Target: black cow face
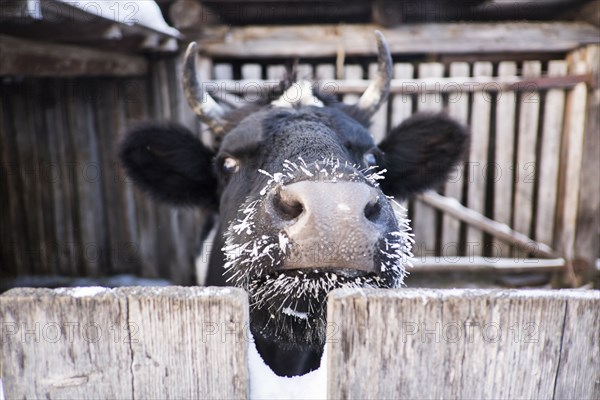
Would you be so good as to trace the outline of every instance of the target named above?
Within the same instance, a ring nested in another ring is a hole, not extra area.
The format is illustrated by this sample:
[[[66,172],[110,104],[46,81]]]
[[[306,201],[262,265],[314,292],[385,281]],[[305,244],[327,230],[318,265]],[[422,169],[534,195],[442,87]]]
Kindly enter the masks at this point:
[[[286,347],[323,347],[325,333],[326,294],[334,288],[393,288],[402,285],[413,242],[408,222],[402,212],[392,208],[392,196],[403,198],[440,184],[464,153],[468,140],[467,129],[443,114],[425,114],[413,116],[391,131],[378,146],[368,133],[368,119],[388,94],[376,91],[378,82],[364,94],[357,106],[347,106],[320,95],[302,83],[305,93],[292,102],[283,101],[281,94],[228,115],[205,107],[197,113],[223,138],[214,152],[179,125],[143,125],[132,130],[121,143],[120,157],[128,173],[140,187],[159,200],[176,205],[194,205],[219,211],[221,224],[210,268],[216,278],[208,283],[236,285],[247,290],[251,305],[251,329],[254,335]],[[380,71],[391,64],[388,53],[383,62]],[[198,86],[196,80],[192,78],[188,95]],[[198,111],[199,103],[190,99],[190,104]]]

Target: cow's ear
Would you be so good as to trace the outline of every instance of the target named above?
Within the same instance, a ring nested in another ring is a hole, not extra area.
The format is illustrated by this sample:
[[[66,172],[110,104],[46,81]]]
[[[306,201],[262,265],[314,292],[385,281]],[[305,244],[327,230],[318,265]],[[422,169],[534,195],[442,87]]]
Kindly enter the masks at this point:
[[[119,144],[118,151],[119,158],[128,176],[143,190],[158,200],[175,205],[196,205],[213,209],[217,208],[217,200],[216,196],[217,182],[213,168],[213,161],[214,153],[206,147],[183,126],[170,123],[143,123],[130,130]]]
[[[468,148],[469,138],[468,129],[464,126],[446,115],[441,114],[417,114],[409,118],[392,130],[379,146],[384,153],[382,165],[387,169],[386,178],[381,183],[382,190],[388,194],[403,198],[436,186],[446,180],[453,167],[460,161]]]

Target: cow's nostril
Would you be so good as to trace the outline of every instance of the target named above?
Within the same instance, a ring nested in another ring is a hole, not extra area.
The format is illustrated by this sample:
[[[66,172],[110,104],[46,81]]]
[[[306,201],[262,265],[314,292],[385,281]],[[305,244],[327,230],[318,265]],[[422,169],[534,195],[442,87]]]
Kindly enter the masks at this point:
[[[280,195],[276,194],[273,198],[273,206],[277,213],[283,220],[290,221],[298,217],[302,213],[304,209],[301,203],[295,200],[289,199],[282,199]]]
[[[378,220],[381,213],[381,205],[379,200],[379,196],[377,198],[370,202],[366,205],[364,210],[364,214],[367,219],[372,222],[376,222]]]

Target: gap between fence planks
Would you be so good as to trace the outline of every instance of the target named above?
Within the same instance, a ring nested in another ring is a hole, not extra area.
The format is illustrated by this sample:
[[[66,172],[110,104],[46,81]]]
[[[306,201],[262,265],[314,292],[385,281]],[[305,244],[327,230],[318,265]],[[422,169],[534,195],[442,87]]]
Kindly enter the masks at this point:
[[[361,399],[404,398],[474,398],[487,399],[538,398],[555,399],[568,398],[591,399],[600,397],[599,373],[600,341],[597,336],[600,329],[600,292],[573,290],[548,291],[520,290],[426,290],[412,289],[390,290],[342,290],[330,292],[328,311],[328,398]]]
[[[4,369],[3,383],[7,398],[247,398],[248,394],[247,344],[248,300],[244,290],[233,288],[169,287],[163,288],[133,288],[111,289],[100,288],[48,289],[13,289],[0,296],[0,319],[2,326],[1,356]]]

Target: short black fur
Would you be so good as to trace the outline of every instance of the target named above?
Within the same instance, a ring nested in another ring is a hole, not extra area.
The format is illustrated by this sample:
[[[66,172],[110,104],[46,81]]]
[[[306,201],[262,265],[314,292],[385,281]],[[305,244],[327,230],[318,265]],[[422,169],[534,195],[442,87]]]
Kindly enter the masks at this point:
[[[213,169],[213,163],[214,153],[206,147],[183,126],[172,123],[144,123],[132,128],[119,145],[118,155],[128,174],[140,188],[158,200],[175,205],[194,205],[216,210],[218,203],[216,193],[217,183]]]
[[[387,169],[386,178],[381,184],[383,191],[388,194],[403,199],[409,196],[437,186],[445,181],[452,169],[462,158],[469,144],[469,133],[466,127],[443,113],[435,114],[422,113],[414,115],[392,130],[379,146],[384,153],[381,165]]]

